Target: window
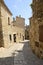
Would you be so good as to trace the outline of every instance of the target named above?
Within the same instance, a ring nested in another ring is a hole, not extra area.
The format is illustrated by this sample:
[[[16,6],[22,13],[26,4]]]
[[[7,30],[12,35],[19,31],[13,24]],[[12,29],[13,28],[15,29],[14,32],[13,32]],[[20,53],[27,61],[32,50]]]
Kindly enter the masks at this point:
[[[8,25],[10,25],[10,18],[8,16]]]
[[[12,34],[9,35],[10,41],[12,40],[11,35]]]

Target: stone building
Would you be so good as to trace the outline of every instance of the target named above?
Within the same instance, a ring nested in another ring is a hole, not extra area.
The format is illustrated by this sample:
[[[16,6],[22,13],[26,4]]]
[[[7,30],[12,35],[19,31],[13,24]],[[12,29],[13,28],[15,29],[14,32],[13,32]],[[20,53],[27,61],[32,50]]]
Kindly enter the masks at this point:
[[[26,25],[25,28],[25,39],[28,40],[29,40],[29,25]]]
[[[19,42],[19,40],[21,40],[22,41],[24,39],[24,29],[23,28],[24,25],[26,25],[24,23],[25,22],[25,19],[24,18],[20,18],[18,17],[18,18],[16,18],[16,20],[18,22],[19,21],[19,23],[17,23],[18,24],[18,26],[15,25],[15,23],[12,23],[13,22],[12,14],[11,11],[8,8],[5,3],[4,0],[0,0],[0,47],[8,47],[11,46],[12,44],[16,42]],[[21,32],[23,37],[22,38],[23,38],[22,40],[21,40],[21,38],[19,39],[19,34],[21,36]],[[19,23],[22,23],[23,25],[22,28],[21,27],[19,27],[20,25]],[[15,36],[18,35],[18,37]],[[16,40],[16,38],[18,39]],[[23,19],[21,20],[21,19]],[[18,33],[18,32],[20,32]]]
[[[16,36],[16,38],[14,40],[14,41],[19,42],[23,41],[25,38],[25,19],[20,16],[16,16],[16,20],[15,18],[12,23],[13,24],[12,29],[14,34],[14,32],[16,33],[12,36]]]
[[[43,1],[41,0],[32,0],[31,9],[32,7],[32,13],[33,13],[31,18],[30,19],[30,33],[29,31],[30,39],[30,44],[33,51],[38,57],[43,58]]]

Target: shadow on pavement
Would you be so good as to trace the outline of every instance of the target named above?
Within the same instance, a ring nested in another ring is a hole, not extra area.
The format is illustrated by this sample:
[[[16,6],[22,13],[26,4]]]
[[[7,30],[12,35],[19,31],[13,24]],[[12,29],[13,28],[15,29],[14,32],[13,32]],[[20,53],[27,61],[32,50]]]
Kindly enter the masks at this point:
[[[0,59],[0,65],[43,65],[43,60],[40,59],[32,53],[32,51],[28,42],[24,42],[20,44],[24,44],[24,45],[22,49],[23,50],[15,50],[14,54],[13,52],[12,55],[11,57],[1,58]]]
[[[11,57],[1,58],[0,59],[0,65],[14,65],[14,57],[12,55]]]
[[[28,65],[43,65],[43,60],[39,59],[38,57],[34,55],[30,47],[29,43],[26,43],[25,41],[23,49],[23,54],[26,61]]]

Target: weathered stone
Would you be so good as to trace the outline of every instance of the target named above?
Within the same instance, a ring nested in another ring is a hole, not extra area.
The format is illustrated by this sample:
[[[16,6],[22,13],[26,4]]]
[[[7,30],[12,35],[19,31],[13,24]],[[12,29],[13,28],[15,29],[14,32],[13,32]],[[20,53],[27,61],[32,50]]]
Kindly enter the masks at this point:
[[[13,21],[12,14],[4,2],[4,0],[0,0],[0,48],[1,46],[4,47],[11,47],[9,46],[16,42],[20,42],[24,40],[25,36],[24,32],[26,31],[24,31],[25,19],[21,17],[19,17],[17,15],[16,20],[17,21]]]
[[[30,19],[30,33],[29,31],[30,35],[30,44],[32,49],[35,53],[37,55],[40,57],[41,57],[41,54],[43,58],[43,13],[42,14],[43,10],[43,1],[41,0],[33,0],[32,5],[31,3],[33,15],[32,16]],[[40,53],[40,49],[42,52],[42,53]],[[36,44],[36,42],[37,42],[37,43]]]

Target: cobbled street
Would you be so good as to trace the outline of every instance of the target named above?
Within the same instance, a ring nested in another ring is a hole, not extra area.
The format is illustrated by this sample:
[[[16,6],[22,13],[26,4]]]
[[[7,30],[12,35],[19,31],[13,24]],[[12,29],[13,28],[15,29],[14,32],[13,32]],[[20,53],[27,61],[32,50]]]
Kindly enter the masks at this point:
[[[43,60],[42,60],[38,58],[36,58],[38,57],[33,54],[29,44],[28,41],[23,41],[25,42],[17,43],[16,43],[12,46],[13,52],[11,52],[12,55],[8,57],[6,57],[0,58],[0,65],[43,65]],[[10,50],[10,49],[9,48],[9,50]],[[8,52],[8,54],[9,54],[9,53]]]

